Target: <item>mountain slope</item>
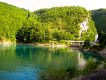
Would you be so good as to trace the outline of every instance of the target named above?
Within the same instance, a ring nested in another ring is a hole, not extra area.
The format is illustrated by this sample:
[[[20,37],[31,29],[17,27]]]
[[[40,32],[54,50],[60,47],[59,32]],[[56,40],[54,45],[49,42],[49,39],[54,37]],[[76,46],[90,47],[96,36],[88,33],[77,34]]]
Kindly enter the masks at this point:
[[[81,7],[77,6],[60,7],[56,7],[48,9],[43,9],[33,12],[35,13],[26,10],[24,9],[18,8],[14,6],[4,3],[0,2],[0,42],[4,42],[10,40],[8,41],[15,42],[16,42],[16,40],[20,42],[45,42],[55,40],[59,41],[60,40],[86,40],[84,39],[94,40],[96,32],[95,25],[94,27],[94,23],[91,19],[91,17],[88,11],[85,9]]]
[[[100,31],[106,32],[106,9],[99,9],[97,10],[93,10],[91,11],[93,20],[94,20],[97,30]]]
[[[26,26],[29,17],[31,13],[31,12],[28,11],[24,9],[18,8],[14,6],[1,2],[0,3],[0,41],[8,40],[8,39],[12,41],[15,41],[15,36],[18,29],[20,28],[25,24]]]
[[[88,38],[90,39],[94,39],[94,35],[96,34],[96,30],[94,24],[94,23],[91,19],[91,17],[88,11],[84,8],[78,6],[74,7],[76,6],[68,6],[66,7],[56,7],[49,9],[43,9],[36,11],[35,10],[35,14],[37,14],[41,21],[41,22],[45,24],[45,26],[48,26],[49,30],[50,28],[51,33],[55,39],[58,38],[62,39],[61,38],[60,34],[61,35],[63,35],[62,38],[65,39],[66,39],[64,36],[67,36],[67,40],[68,39],[73,40],[84,40]],[[84,27],[87,28],[88,26],[88,29],[83,30],[80,28]],[[81,26],[82,24],[82,27]]]

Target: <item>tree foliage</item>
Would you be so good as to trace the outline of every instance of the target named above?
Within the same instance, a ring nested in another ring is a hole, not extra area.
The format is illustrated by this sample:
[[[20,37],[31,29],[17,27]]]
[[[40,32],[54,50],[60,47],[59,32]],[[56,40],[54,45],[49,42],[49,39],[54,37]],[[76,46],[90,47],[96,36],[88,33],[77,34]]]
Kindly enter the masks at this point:
[[[92,17],[95,23],[96,27],[98,31],[102,31],[106,33],[106,9],[96,9],[98,10],[94,10],[90,11],[92,12]]]
[[[92,17],[94,21],[98,32],[99,38],[98,38],[100,45],[99,44],[98,48],[105,48],[106,44],[106,9],[96,9],[98,10],[94,10],[90,11],[92,12]]]
[[[54,39],[59,40],[63,39],[64,40],[79,40],[78,36],[79,38],[79,32],[81,29],[79,24],[83,22],[84,20],[88,19],[89,21],[88,25],[89,27],[87,32],[83,32],[82,35],[81,39],[80,40],[85,40],[89,38],[90,40],[94,40],[94,37],[96,33],[95,25],[93,21],[92,22],[91,14],[84,8],[78,6],[74,7],[76,6],[69,6],[65,7],[56,7],[49,9],[43,9],[36,11],[35,10],[35,14],[37,14],[39,18],[39,19],[44,25],[48,26],[48,28],[50,31]]]
[[[0,2],[0,39],[2,40],[6,39],[10,39],[11,41],[15,41],[15,39],[16,41],[15,36],[19,28],[20,29],[22,27],[30,24],[33,25],[33,21],[35,24],[36,22],[35,14],[33,14],[30,12],[24,9],[18,8],[14,6],[4,3]]]
[[[76,7],[74,6],[60,7],[56,7],[49,9],[43,9],[32,12],[29,11],[24,9],[18,8],[14,6],[4,3],[0,2],[0,37],[0,41],[3,41],[5,39],[9,39],[11,41],[17,41],[15,40],[22,42],[46,42],[52,40],[79,40],[79,36],[80,26],[79,24],[85,20],[87,17],[89,20],[89,21],[88,25],[90,26],[88,32],[81,34],[83,35],[81,39],[82,40],[84,40],[89,37],[85,34],[89,34],[90,38],[91,39],[93,40],[96,32],[93,21],[92,21],[88,11],[85,9],[81,7],[77,6]],[[90,37],[92,36],[92,38]]]

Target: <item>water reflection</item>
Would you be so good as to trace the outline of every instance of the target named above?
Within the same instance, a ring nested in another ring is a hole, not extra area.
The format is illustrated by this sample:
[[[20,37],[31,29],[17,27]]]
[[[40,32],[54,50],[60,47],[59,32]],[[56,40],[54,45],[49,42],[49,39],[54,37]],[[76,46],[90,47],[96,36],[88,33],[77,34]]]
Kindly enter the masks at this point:
[[[90,56],[86,58],[86,55],[85,55],[78,51],[66,48],[64,50],[63,48],[61,49],[52,48],[42,47],[36,47],[29,45],[13,45],[11,46],[0,46],[0,80],[38,80],[38,74],[39,72],[48,68],[57,68],[55,69],[62,68],[73,67],[77,68],[81,68],[88,62],[90,58],[95,59],[96,59],[93,55],[93,57],[89,55]]]
[[[78,62],[79,66],[78,64],[79,68],[83,68],[86,64],[87,62],[84,58],[82,54],[78,53]]]

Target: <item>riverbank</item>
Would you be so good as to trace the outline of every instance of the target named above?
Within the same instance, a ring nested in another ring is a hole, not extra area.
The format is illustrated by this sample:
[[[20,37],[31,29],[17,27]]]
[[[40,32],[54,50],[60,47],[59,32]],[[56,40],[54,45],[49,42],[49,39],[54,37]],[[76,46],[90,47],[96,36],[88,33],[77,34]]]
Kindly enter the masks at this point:
[[[99,51],[99,50],[86,49],[81,48],[83,49],[82,50],[89,52],[93,52],[98,54],[103,57],[106,58],[106,48],[103,49]]]
[[[82,46],[71,46],[71,43],[70,45],[64,42],[60,43],[56,41],[50,41],[52,42],[45,43],[14,43],[16,44],[24,44],[36,46],[49,47],[63,48],[65,48],[69,47],[76,50],[80,50],[92,52],[98,53],[100,55],[104,57],[106,57],[106,48],[104,48],[104,49],[100,51],[91,49],[87,48],[89,49],[82,48]],[[4,41],[0,42],[0,44],[5,45],[10,45],[14,44],[13,42],[9,41]]]
[[[1,45],[8,45],[15,44],[13,42],[9,41],[2,41],[4,42],[0,42]]]
[[[15,43],[21,45],[22,44],[35,46],[42,47],[46,47],[59,48],[66,48],[70,47],[66,44],[58,43]]]
[[[77,78],[76,80],[106,80],[106,69],[100,69],[102,70],[98,70],[91,72],[93,73],[88,74],[88,75]]]
[[[99,54],[106,58],[106,48],[102,49],[104,50],[98,51]]]
[[[15,42],[15,43],[8,40],[6,41],[0,41],[1,46],[2,45],[6,45],[19,44],[23,44],[36,46],[49,47],[64,48],[68,47],[70,46],[66,44],[68,43],[62,41],[58,42],[59,41],[51,41],[47,43],[27,43],[19,42]]]
[[[35,46],[39,46],[46,47],[53,47],[60,48],[64,48],[69,47],[65,44],[57,43],[58,44],[50,43],[35,43]]]
[[[98,46],[100,45],[95,45],[91,47],[86,48],[84,47],[82,46],[84,45],[79,45],[81,46],[69,46],[72,48],[76,50],[80,50],[86,52],[90,52],[95,53],[105,58],[106,58],[106,47],[100,46],[102,45]]]
[[[77,78],[74,78],[74,80],[106,80],[106,48],[103,49],[99,51],[98,50],[84,49],[83,48],[81,49],[87,52],[90,51],[88,52],[92,52],[96,53],[104,58],[104,61],[100,63],[97,69],[96,69],[92,72],[84,76],[81,76]]]
[[[36,46],[49,47],[63,48],[65,48],[69,47],[76,50],[81,50],[89,52],[87,51],[92,52],[93,52],[97,53],[105,58],[106,58],[106,48],[104,48],[104,49],[100,51],[92,49],[87,48],[89,49],[82,48],[82,46],[71,46],[71,43],[70,45],[66,43],[62,42],[63,43],[60,43],[56,41],[50,41],[52,42],[45,43],[14,43],[16,44],[24,44]],[[14,44],[13,42],[9,41],[4,41],[0,42],[0,44],[5,45],[10,45]]]

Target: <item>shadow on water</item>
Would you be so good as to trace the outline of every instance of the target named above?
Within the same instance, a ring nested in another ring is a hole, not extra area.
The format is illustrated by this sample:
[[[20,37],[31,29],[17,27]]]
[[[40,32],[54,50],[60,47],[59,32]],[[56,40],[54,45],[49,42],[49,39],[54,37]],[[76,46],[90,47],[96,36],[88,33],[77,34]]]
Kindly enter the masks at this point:
[[[84,56],[84,58],[88,60],[90,58],[94,58],[99,61],[100,61],[104,60],[104,56],[103,58],[100,54],[99,56],[99,53],[92,52],[88,51],[85,51],[81,50],[81,51]]]

